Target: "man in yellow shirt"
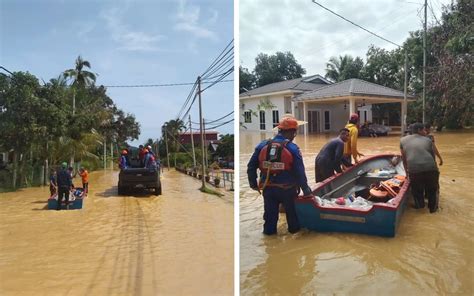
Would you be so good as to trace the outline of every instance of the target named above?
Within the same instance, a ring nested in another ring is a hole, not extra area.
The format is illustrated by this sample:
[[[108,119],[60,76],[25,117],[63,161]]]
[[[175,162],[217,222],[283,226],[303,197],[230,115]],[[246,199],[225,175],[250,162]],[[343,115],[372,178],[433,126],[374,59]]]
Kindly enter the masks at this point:
[[[351,160],[351,155],[353,158],[355,163],[359,162],[358,161],[358,157],[360,156],[364,156],[362,153],[358,152],[357,148],[358,130],[358,126],[357,124],[359,120],[359,118],[358,114],[354,113],[350,115],[349,123],[344,127],[349,130],[349,139],[344,145],[344,150],[343,154],[345,159],[347,163],[352,163]]]

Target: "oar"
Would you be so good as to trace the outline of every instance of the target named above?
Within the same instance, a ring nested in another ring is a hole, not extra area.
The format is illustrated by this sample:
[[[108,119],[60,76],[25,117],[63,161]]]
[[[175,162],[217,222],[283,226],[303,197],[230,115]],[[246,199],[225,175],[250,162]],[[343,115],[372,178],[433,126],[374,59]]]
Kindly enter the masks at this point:
[[[371,169],[367,169],[364,171],[365,170],[360,170],[355,177],[349,180],[336,188],[325,194],[321,197],[323,199],[331,195],[335,192],[342,188],[348,184],[356,180],[362,176],[368,173]]]

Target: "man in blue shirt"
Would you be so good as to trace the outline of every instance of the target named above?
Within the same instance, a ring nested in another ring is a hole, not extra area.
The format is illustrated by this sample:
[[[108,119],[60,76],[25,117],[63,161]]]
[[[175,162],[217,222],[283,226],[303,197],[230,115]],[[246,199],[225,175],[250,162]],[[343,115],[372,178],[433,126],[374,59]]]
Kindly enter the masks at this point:
[[[348,141],[349,137],[349,130],[346,128],[344,128],[339,131],[339,136],[333,139],[326,143],[320,151],[315,160],[315,170],[316,182],[321,182],[330,177],[334,175],[334,172],[340,173],[342,172],[341,165],[342,163],[346,166],[352,166],[346,160],[343,156],[344,147],[344,143]]]
[[[297,133],[298,121],[292,117],[283,117],[278,126],[279,133],[271,140],[264,141],[257,146],[249,162],[247,171],[250,188],[258,191],[262,190],[264,199],[264,228],[263,233],[267,235],[277,234],[277,224],[279,216],[279,204],[282,203],[285,209],[289,233],[295,233],[299,231],[300,227],[296,214],[294,200],[301,188],[305,196],[311,195],[312,191],[308,185],[301,153],[297,145],[292,142]],[[257,168],[261,169],[259,183],[257,183]]]
[[[58,199],[57,210],[60,210],[61,208],[62,199],[64,198],[66,203],[66,207],[68,210],[69,206],[69,197],[70,191],[72,187],[72,178],[70,173],[67,169],[67,163],[63,162],[61,166],[61,170],[58,172],[57,177],[58,195]]]

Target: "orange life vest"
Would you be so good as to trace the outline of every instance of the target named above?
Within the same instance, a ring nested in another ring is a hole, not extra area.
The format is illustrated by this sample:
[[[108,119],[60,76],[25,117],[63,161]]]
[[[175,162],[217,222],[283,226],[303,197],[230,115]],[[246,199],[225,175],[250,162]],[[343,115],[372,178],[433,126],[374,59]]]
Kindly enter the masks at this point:
[[[267,145],[262,148],[259,154],[259,168],[261,172],[267,175],[269,174],[276,175],[284,171],[291,171],[293,164],[293,156],[286,146],[290,140],[286,140],[282,142],[276,141],[268,141]]]

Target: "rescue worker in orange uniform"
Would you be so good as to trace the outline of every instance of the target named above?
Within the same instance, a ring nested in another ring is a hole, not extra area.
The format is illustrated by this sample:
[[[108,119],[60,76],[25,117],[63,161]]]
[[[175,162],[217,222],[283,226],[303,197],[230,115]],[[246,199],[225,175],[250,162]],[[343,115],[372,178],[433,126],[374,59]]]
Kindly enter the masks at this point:
[[[79,174],[82,180],[83,189],[86,195],[88,192],[88,185],[89,175],[88,171],[81,167],[78,174]]]
[[[296,233],[301,229],[296,215],[294,199],[296,198],[301,187],[305,196],[309,196],[313,193],[307,183],[307,179],[301,153],[297,145],[292,142],[297,133],[298,121],[292,117],[283,117],[278,126],[278,134],[271,140],[264,141],[257,146],[249,162],[247,171],[249,183],[251,188],[258,191],[262,190],[264,199],[264,225],[263,233],[267,235],[272,235],[277,233],[277,224],[279,216],[279,208],[280,202],[284,206],[286,214],[289,233]],[[257,168],[260,169],[260,178],[259,183],[257,183]]]

